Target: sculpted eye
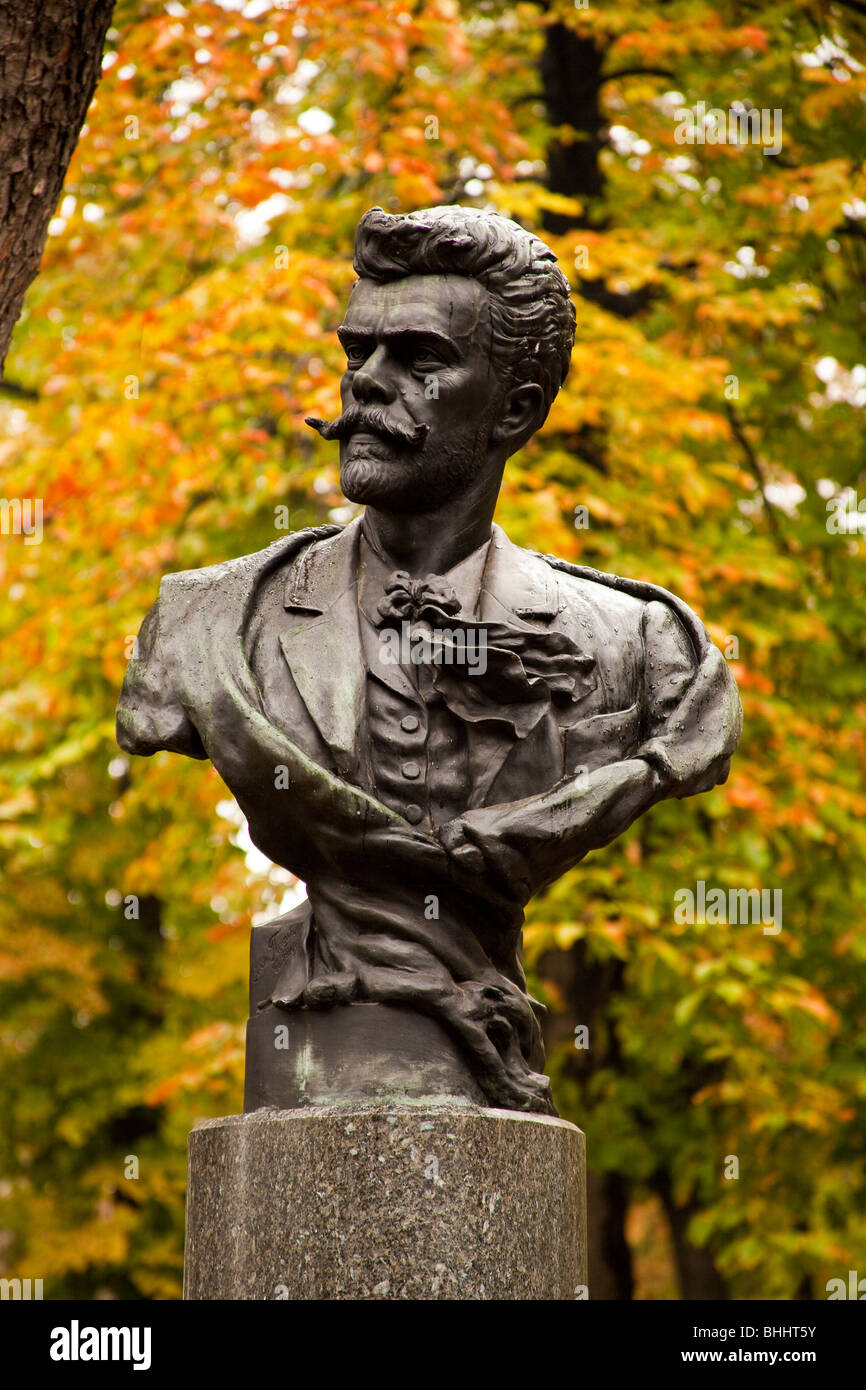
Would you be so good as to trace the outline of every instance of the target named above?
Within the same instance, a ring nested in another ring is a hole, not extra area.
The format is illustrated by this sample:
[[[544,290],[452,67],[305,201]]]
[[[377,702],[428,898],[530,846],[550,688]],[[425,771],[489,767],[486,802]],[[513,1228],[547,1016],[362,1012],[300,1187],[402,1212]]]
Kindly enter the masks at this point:
[[[431,347],[424,345],[420,345],[412,352],[412,360],[413,366],[427,368],[434,367],[438,367],[446,365],[445,361],[441,354]]]
[[[349,342],[344,345],[344,349],[349,366],[359,366],[365,361],[368,354],[366,348],[363,344]]]

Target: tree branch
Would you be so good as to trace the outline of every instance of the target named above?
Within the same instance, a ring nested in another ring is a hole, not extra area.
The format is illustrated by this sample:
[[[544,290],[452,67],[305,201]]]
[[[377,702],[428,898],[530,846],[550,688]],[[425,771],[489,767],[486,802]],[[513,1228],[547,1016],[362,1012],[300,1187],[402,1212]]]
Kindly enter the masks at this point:
[[[36,401],[40,399],[39,391],[4,378],[0,380],[0,394],[9,396],[14,398],[32,401]]]
[[[746,435],[743,424],[730,402],[726,402],[725,408],[734,438],[742,450],[750,469],[758,484],[770,528],[778,546],[786,555],[790,555],[790,549],[786,539],[780,529],[775,508],[768,498],[766,492],[767,482],[763,468],[757,455]]]
[[[675,73],[667,68],[649,66],[645,67],[635,66],[617,70],[611,73],[602,75],[600,81],[600,85],[626,77],[644,75],[664,77],[670,79],[675,78]]]

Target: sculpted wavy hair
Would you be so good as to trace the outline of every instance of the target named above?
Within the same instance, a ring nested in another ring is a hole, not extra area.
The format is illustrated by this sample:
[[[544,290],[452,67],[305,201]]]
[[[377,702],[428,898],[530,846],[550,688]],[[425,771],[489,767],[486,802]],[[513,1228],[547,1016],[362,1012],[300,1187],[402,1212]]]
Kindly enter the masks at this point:
[[[361,218],[356,232],[354,267],[359,276],[385,283],[412,274],[457,274],[477,279],[488,290],[493,331],[493,356],[506,369],[510,386],[527,382],[539,383],[544,393],[544,419],[567,374],[574,340],[576,317],[567,280],[557,265],[554,254],[537,236],[505,217],[462,206],[449,206],[393,215],[376,206]]]

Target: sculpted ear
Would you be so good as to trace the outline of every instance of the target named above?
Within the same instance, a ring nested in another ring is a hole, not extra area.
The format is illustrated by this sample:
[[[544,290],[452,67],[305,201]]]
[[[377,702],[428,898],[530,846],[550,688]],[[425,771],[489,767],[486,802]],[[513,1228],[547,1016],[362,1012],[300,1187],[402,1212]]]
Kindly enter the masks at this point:
[[[543,422],[546,414],[542,387],[536,383],[522,383],[511,388],[505,395],[491,434],[492,441],[506,445],[510,455],[522,447]]]

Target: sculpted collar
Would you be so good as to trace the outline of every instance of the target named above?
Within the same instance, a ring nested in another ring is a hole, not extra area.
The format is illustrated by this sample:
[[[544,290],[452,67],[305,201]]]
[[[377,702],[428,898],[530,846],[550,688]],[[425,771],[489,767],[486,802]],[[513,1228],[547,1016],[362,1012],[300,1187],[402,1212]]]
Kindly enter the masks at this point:
[[[514,545],[494,522],[480,585],[479,615],[482,619],[501,621],[517,618],[533,623],[548,623],[556,616],[559,606],[558,589],[554,572],[544,560]],[[341,531],[309,546],[292,567],[286,585],[284,604],[287,610],[322,614],[348,590],[358,582],[358,548],[361,532],[361,522],[359,517]]]
[[[594,659],[578,650],[566,635],[549,627],[559,608],[558,587],[547,562],[516,547],[494,526],[481,578],[477,619],[453,618],[456,629],[483,629],[487,663],[483,675],[469,675],[458,660],[435,670],[435,684],[452,710],[468,724],[504,727],[520,740],[556,705],[558,723],[569,723],[598,679]],[[339,533],[308,548],[287,583],[286,608],[315,615],[314,621],[282,634],[280,643],[301,695],[342,768],[350,769],[357,759],[356,736],[362,714],[365,664],[360,633],[359,576],[362,532],[359,519]],[[484,777],[492,777],[507,753],[508,744],[498,744]],[[333,683],[321,680],[322,670],[333,672]]]

